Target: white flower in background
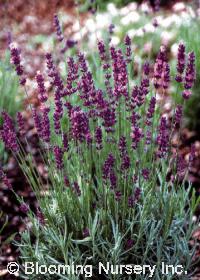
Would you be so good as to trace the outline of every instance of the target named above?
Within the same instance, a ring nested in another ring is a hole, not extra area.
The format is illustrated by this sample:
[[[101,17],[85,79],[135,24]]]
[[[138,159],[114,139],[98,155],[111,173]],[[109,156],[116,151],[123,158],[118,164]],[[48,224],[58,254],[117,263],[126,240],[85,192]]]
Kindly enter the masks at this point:
[[[114,33],[111,43],[114,45],[118,45],[120,43],[122,35],[124,36],[125,30],[125,25],[128,34],[132,40],[132,48],[136,49],[138,48],[134,43],[134,37],[144,37],[145,33],[150,34],[156,33],[157,37],[161,31],[161,43],[168,46],[178,32],[178,28],[184,24],[189,24],[191,18],[195,16],[194,10],[183,3],[178,3],[173,6],[173,12],[169,14],[160,12],[157,16],[152,17],[152,10],[148,4],[144,3],[139,6],[134,2],[120,9],[118,9],[113,3],[107,4],[107,12],[102,13],[98,13],[94,16],[91,16],[84,20],[84,25],[81,24],[77,18],[72,27],[73,36],[74,40],[80,41],[84,37],[88,39],[91,48],[96,47],[96,41],[105,37],[104,35],[108,33],[108,28],[111,23],[115,24]],[[45,41],[43,48],[47,51],[51,51],[53,42]],[[66,23],[70,21],[71,19],[69,15],[62,12],[62,22]],[[148,52],[153,47],[151,41],[150,43],[145,44],[143,50]],[[153,26],[153,17],[158,23],[158,29]],[[176,53],[176,45],[172,45],[173,56]],[[146,17],[150,20],[147,24]],[[137,23],[141,23],[139,29]],[[136,23],[137,27],[133,24]],[[148,15],[144,15],[145,12]]]
[[[80,30],[80,24],[79,20],[75,20],[75,23],[74,23],[72,28],[74,32],[76,32]]]
[[[147,3],[142,3],[140,8],[142,12],[148,13],[150,10],[150,8]]]
[[[176,43],[171,46],[171,50],[173,57],[177,57],[178,49],[179,44],[177,43]]]
[[[153,33],[155,30],[154,25],[153,27],[152,23],[148,23],[144,26],[145,32],[149,33]]]
[[[114,33],[118,33],[121,32],[123,27],[120,25],[115,25],[114,31],[116,32]]]
[[[136,29],[132,29],[130,30],[129,30],[128,34],[131,39],[133,39],[133,37],[134,37],[136,33]]]
[[[167,45],[169,45],[170,41],[174,38],[175,34],[174,32],[164,31],[161,33],[162,43],[162,44]]]
[[[63,74],[64,75],[66,75],[67,74],[66,69],[66,63],[63,61],[62,60],[59,64],[59,68]]]
[[[146,44],[145,42],[143,49],[144,47],[144,52],[149,53],[151,52],[152,48],[152,42],[147,42]]]
[[[97,29],[106,28],[109,26],[111,19],[111,15],[110,17],[109,13],[103,13],[101,14],[97,14],[96,17],[96,23]]]
[[[134,11],[133,11],[129,13],[121,19],[121,24],[124,25],[128,25],[132,23],[138,22],[140,18],[140,16],[138,12]]]
[[[72,23],[74,20],[74,16],[68,13],[64,13],[63,11],[62,16],[62,26],[63,24],[67,24],[71,21]]]
[[[112,16],[117,16],[119,13],[119,11],[113,3],[109,3],[107,6],[107,10],[110,14]]]
[[[174,6],[173,4],[172,10],[175,12],[180,12],[184,10],[185,10],[186,7],[184,3],[182,2],[178,3],[177,2]]]
[[[94,32],[95,32],[97,27],[94,20],[92,19],[94,18],[90,18],[85,21],[85,27],[89,30],[87,31]]]
[[[135,36],[139,37],[143,37],[145,32],[144,33],[144,28],[142,28],[144,27],[140,28],[137,30],[136,31]]]
[[[133,11],[137,10],[138,6],[135,2],[133,2],[129,4],[128,7],[129,9]]]
[[[123,16],[127,15],[130,11],[129,6],[126,6],[122,8],[119,13],[120,13],[121,16]]]
[[[112,39],[112,41],[111,41],[113,45],[117,45],[121,42],[120,41],[119,37],[115,36],[113,36]]]
[[[96,33],[92,34],[91,33],[90,40],[91,47],[95,47],[96,49],[97,35],[95,34]],[[101,39],[101,36],[98,36],[98,39]],[[99,32],[98,34],[100,35]]]
[[[188,7],[187,10],[189,14],[193,19],[194,17],[195,19],[196,15],[192,7]]]
[[[182,20],[180,16],[175,14],[173,14],[169,16],[164,18],[163,15],[159,22],[161,24],[159,25],[165,28],[168,28],[174,25],[175,23],[178,27],[182,22]]]

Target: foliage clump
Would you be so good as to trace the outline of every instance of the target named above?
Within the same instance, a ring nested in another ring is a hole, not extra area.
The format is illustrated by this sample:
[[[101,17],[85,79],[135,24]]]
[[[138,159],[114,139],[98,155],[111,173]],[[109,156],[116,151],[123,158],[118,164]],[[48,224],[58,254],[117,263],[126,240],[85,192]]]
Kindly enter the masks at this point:
[[[36,76],[38,87],[38,98],[41,104],[39,108],[30,107],[41,146],[41,150],[48,172],[48,190],[45,192],[42,180],[35,168],[31,154],[26,154],[18,141],[15,127],[11,118],[5,111],[2,115],[4,121],[1,133],[1,137],[6,147],[12,150],[35,193],[40,207],[35,215],[23,201],[20,207],[28,214],[33,226],[22,234],[20,249],[22,261],[33,261],[42,264],[92,264],[95,270],[99,262],[107,261],[113,264],[147,264],[159,266],[162,262],[173,265],[182,264],[185,270],[189,270],[194,251],[188,246],[194,226],[192,216],[196,206],[194,196],[189,200],[190,188],[184,190],[184,184],[187,172],[191,167],[194,156],[193,148],[188,163],[179,155],[176,147],[172,147],[172,136],[181,128],[182,104],[174,104],[174,115],[172,121],[162,114],[159,98],[169,89],[170,81],[176,78],[171,76],[165,48],[161,47],[153,66],[147,60],[142,68],[140,82],[132,84],[133,57],[130,38],[126,35],[123,49],[105,45],[103,41],[98,41],[99,58],[96,62],[99,68],[95,80],[84,54],[78,51],[76,55],[67,58],[67,75],[64,81],[51,53],[46,53],[47,74],[54,92],[53,96],[48,97],[42,73],[38,72]],[[182,100],[187,100],[192,93],[191,89],[195,79],[195,53],[184,54],[184,65],[179,52],[177,68],[181,92]],[[20,79],[21,85],[25,87],[26,82],[20,62],[20,57],[16,60],[14,56],[12,60]],[[18,133],[23,132],[23,118],[18,113]],[[123,279],[122,275],[104,275],[105,279]],[[154,279],[169,279],[158,270],[155,275]],[[53,279],[51,275],[42,275],[43,279]],[[10,49],[13,56],[20,53],[16,50]],[[29,279],[38,279],[36,275],[29,275]],[[176,279],[177,275],[171,275],[170,279]],[[70,279],[80,279],[78,275]],[[63,275],[61,279],[69,279]],[[179,51],[184,50],[180,45]]]

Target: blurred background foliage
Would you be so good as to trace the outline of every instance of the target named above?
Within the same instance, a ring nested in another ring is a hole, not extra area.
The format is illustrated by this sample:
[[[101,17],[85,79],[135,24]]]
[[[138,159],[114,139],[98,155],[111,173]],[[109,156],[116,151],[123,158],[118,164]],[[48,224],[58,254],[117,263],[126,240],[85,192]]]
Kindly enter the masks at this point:
[[[107,0],[86,0],[79,0],[79,3],[85,8],[90,9],[96,6],[98,6],[99,10],[105,10],[108,3],[113,3],[119,8],[127,5],[128,4],[135,2],[139,4],[140,4],[145,1],[142,0],[113,0],[115,1]],[[165,6],[165,7],[174,4],[174,0],[159,0],[162,7]],[[153,7],[155,7],[156,3],[158,3],[158,0],[148,0],[145,2],[149,2],[149,4]]]

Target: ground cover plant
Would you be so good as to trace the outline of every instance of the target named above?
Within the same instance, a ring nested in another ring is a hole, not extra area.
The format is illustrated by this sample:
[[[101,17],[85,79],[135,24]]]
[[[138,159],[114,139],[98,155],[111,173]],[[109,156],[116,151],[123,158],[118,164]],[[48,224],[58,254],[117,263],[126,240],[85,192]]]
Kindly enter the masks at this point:
[[[170,66],[167,59],[166,49],[162,45],[153,66],[147,61],[142,65],[139,79],[133,82],[133,71],[134,57],[132,53],[130,37],[126,35],[122,49],[99,40],[98,45],[99,58],[95,60],[96,73],[91,72],[84,54],[78,51],[76,55],[67,58],[66,77],[62,78],[59,70],[55,63],[57,54],[46,53],[47,75],[54,92],[53,96],[48,96],[44,81],[44,76],[41,72],[37,73],[38,96],[41,106],[37,109],[30,105],[31,111],[41,146],[41,151],[48,173],[47,182],[42,181],[31,154],[25,152],[17,136],[25,131],[22,113],[17,114],[17,129],[12,119],[6,111],[2,112],[3,123],[1,131],[1,138],[6,148],[12,151],[34,191],[39,205],[35,214],[20,196],[21,209],[28,215],[32,226],[22,233],[19,245],[22,261],[37,262],[41,265],[61,264],[70,265],[74,264],[93,265],[93,276],[97,279],[123,279],[124,275],[115,275],[110,271],[98,276],[98,262],[115,264],[146,264],[158,266],[152,279],[177,279],[177,275],[162,275],[159,268],[162,262],[173,265],[182,265],[189,274],[192,270],[191,265],[195,247],[191,248],[189,242],[195,226],[192,217],[198,203],[191,191],[190,184],[186,188],[185,183],[186,175],[192,164],[195,152],[192,148],[188,162],[178,155],[177,147],[173,147],[171,141],[174,134],[180,132],[183,107],[192,94],[191,89],[195,80],[195,56],[193,52],[186,53],[184,43],[179,44],[176,76],[170,75]],[[177,84],[177,92],[181,97],[181,104],[175,104],[172,122],[162,113],[162,97],[169,88],[170,82],[175,79]],[[26,80],[21,63],[19,49],[14,45],[10,45],[12,62],[20,79],[20,83],[26,91]],[[39,276],[34,273],[24,277],[28,279],[85,279],[83,275],[55,275],[47,274]],[[12,186],[2,170],[1,177],[5,185],[12,190]],[[59,41],[63,39],[58,19],[57,22],[57,33]],[[148,279],[149,275],[139,276],[135,275],[136,279]],[[181,279],[188,279],[188,275],[183,274]],[[125,275],[126,279],[132,279],[132,276]]]

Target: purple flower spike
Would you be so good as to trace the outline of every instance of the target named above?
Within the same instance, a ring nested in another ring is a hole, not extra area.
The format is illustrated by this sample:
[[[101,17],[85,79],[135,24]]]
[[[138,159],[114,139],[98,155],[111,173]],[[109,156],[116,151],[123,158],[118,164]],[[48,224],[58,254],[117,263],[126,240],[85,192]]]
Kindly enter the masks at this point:
[[[36,79],[38,87],[38,93],[39,91],[38,97],[41,103],[42,101],[42,103],[46,102],[48,97],[46,93],[46,89],[45,88],[43,75],[42,75],[39,70],[36,75]]]
[[[47,143],[50,143],[51,131],[50,126],[50,122],[48,114],[49,114],[50,110],[50,108],[48,107],[44,107],[43,110],[42,125],[42,136],[43,140]]]
[[[113,46],[110,49],[111,57],[113,61],[113,68],[114,86],[114,94],[117,100],[123,95],[124,96],[127,98],[128,94],[128,82],[127,65],[126,60],[125,60],[121,49],[116,50]]]
[[[104,180],[108,179],[111,171],[114,167],[115,160],[112,154],[113,153],[110,153],[107,158],[103,166],[103,178]]]
[[[102,61],[105,61],[106,59],[106,54],[105,45],[103,41],[101,40],[102,41],[98,41],[98,47],[99,55]]]
[[[112,190],[115,189],[116,189],[117,185],[117,179],[116,174],[115,174],[113,169],[111,170],[110,171],[109,178],[110,176],[109,180],[110,178],[110,185]]]
[[[57,146],[56,145],[53,149],[55,159],[56,163],[57,170],[58,169],[60,170],[63,169],[64,165],[63,160],[63,149]]]
[[[133,149],[137,149],[139,143],[144,136],[144,135],[141,128],[140,128],[136,126],[132,126],[131,129],[131,135],[130,135],[132,139],[132,147]]]
[[[148,180],[149,179],[150,171],[149,169],[145,168],[146,169],[142,169],[142,175],[145,180]]]
[[[43,226],[45,225],[45,219],[44,214],[40,211],[42,210],[37,209],[36,216],[40,224]]]
[[[163,65],[163,81],[162,83],[163,89],[167,89],[169,87],[170,79],[170,67],[168,63],[166,61]]]
[[[119,142],[119,144],[118,144],[121,160],[122,160],[121,167],[122,170],[126,170],[130,168],[130,158],[128,154],[127,148],[127,144],[126,139],[124,136],[121,136]]]
[[[21,212],[23,212],[25,214],[29,211],[29,207],[26,203],[22,203],[19,208]]]
[[[42,121],[40,116],[37,112],[35,108],[32,109],[34,124],[36,129],[39,136],[40,137],[42,137]]]
[[[182,97],[186,100],[187,100],[191,97],[192,93],[190,90],[184,90],[182,93]]]
[[[146,121],[146,125],[151,126],[152,124],[152,120],[155,110],[156,102],[156,98],[154,97],[152,97],[150,101],[149,107],[147,112]]]
[[[158,131],[157,141],[158,147],[157,156],[160,158],[164,158],[168,155],[167,154],[169,147],[169,133],[168,128],[167,121],[166,117],[162,117],[160,123]]]
[[[138,101],[137,102],[138,106],[140,106],[144,103],[145,97],[148,94],[149,90],[149,78],[147,77],[145,78],[143,78],[141,82],[140,89],[138,97]]]
[[[136,187],[134,191],[134,201],[136,204],[139,200],[141,196],[141,189],[138,187]]]
[[[68,135],[69,134],[65,133],[63,135],[63,146],[65,151],[67,152],[69,149],[69,142]]]
[[[131,163],[130,162],[130,158],[128,154],[127,153],[123,155],[122,160],[121,168],[122,170],[126,170],[130,168]]]
[[[122,197],[122,193],[120,191],[116,191],[115,194],[115,199],[118,203],[120,201]]]
[[[131,48],[131,40],[129,36],[127,34],[124,39],[124,42],[126,46],[126,56],[127,60],[126,58],[127,63],[130,63],[131,61],[131,57],[132,53]]]
[[[74,107],[71,111],[70,122],[71,120],[71,128],[72,136],[74,140],[82,142],[85,140],[86,140],[88,134],[90,133],[89,128],[89,121],[87,116],[86,113],[81,110],[80,107]]]
[[[78,78],[78,64],[76,63],[72,57],[69,57],[67,61],[68,69],[67,79],[67,83],[65,91],[65,95],[69,96],[73,94],[77,91],[77,87],[75,87],[73,86],[74,82],[76,82]]]
[[[110,34],[112,35],[114,32],[115,25],[114,24],[110,24],[108,29]]]
[[[126,137],[122,136],[121,136],[119,140],[119,145],[118,143],[120,154],[121,156],[125,154],[127,151],[127,144]]]
[[[81,53],[79,53],[78,56],[79,60],[79,64],[80,70],[84,73],[86,73],[88,70],[87,63],[86,62],[85,55]]]
[[[77,43],[77,41],[72,39],[73,38],[70,38],[66,40],[64,48],[61,49],[61,53],[65,53],[68,49],[74,48]]]
[[[109,108],[106,108],[103,112],[103,126],[104,126],[107,133],[114,132],[114,126],[116,122],[116,117],[115,110],[108,107]]]
[[[12,189],[12,185],[11,185],[10,181],[4,173],[2,180],[3,184],[10,190]]]
[[[66,42],[66,46],[69,48],[73,48],[77,43],[78,42],[72,39],[67,39]]]
[[[101,150],[102,148],[102,130],[100,126],[96,128],[95,132],[95,136],[96,146],[97,150]]]
[[[126,46],[130,46],[131,44],[131,40],[129,36],[127,34],[124,39],[124,42]]]
[[[128,206],[129,208],[133,208],[135,204],[134,196],[132,195],[133,196],[129,196],[128,199]]]
[[[61,124],[60,122],[63,115],[63,105],[60,92],[59,88],[57,87],[54,98],[55,104],[55,109],[53,117],[54,123],[54,129],[56,134],[61,134]]]
[[[19,146],[17,142],[17,137],[16,133],[12,119],[6,112],[2,112],[3,124],[2,130],[0,132],[1,139],[2,139],[6,148],[10,149],[14,152],[18,152],[19,150]]]
[[[19,131],[22,136],[25,132],[25,129],[24,120],[21,112],[18,112],[17,115],[17,122]]]
[[[179,155],[177,161],[177,175],[180,180],[182,180],[184,177],[186,172],[187,164],[183,156],[181,155]]]
[[[21,63],[20,54],[20,52],[18,48],[14,47],[11,46],[11,62],[15,65],[16,69],[17,75],[20,76],[23,74],[23,69],[20,63]]]
[[[83,231],[83,237],[85,238],[91,235],[90,234],[90,233],[88,228],[85,228]]]
[[[185,45],[182,43],[180,43],[178,48],[177,63],[177,67],[176,65],[177,70],[177,74],[175,78],[176,81],[180,83],[181,82],[183,81],[183,77],[182,76],[184,72],[186,60],[185,59]]]
[[[160,10],[161,0],[155,0],[154,3],[154,11],[157,12]]]
[[[180,127],[181,120],[182,118],[183,110],[183,106],[181,105],[177,105],[175,112],[174,127],[178,127],[176,128]]]
[[[155,28],[157,28],[159,25],[158,20],[155,18],[154,18],[152,23]]]
[[[126,248],[127,250],[132,248],[134,244],[134,240],[132,239],[128,239],[130,240],[127,240],[126,244]]]
[[[86,141],[88,145],[88,146],[92,143],[93,139],[92,136],[90,132],[88,132],[85,137]]]
[[[188,61],[186,69],[185,78],[184,87],[186,90],[191,89],[193,85],[196,78],[195,61],[195,56],[194,52],[190,52],[188,55]]]
[[[66,187],[70,187],[70,183],[69,179],[65,174],[64,178],[64,182]]]
[[[14,43],[11,43],[10,45],[11,61],[11,62],[15,67],[16,74],[20,77],[20,83],[21,85],[25,85],[26,82],[26,78],[24,76],[24,71],[22,65],[21,66],[20,50],[16,47]]]
[[[140,88],[139,90],[138,86],[134,86],[132,91],[131,98],[130,107],[131,109],[135,109],[135,108],[138,103],[138,98],[140,94]]]
[[[158,89],[162,86],[162,77],[164,70],[164,65],[166,61],[166,48],[163,46],[161,46],[159,53],[158,53],[154,67],[154,86],[157,90]]]
[[[148,61],[146,61],[143,66],[143,72],[147,77],[150,73],[150,65]]]
[[[146,135],[146,139],[145,143],[146,145],[150,145],[152,140],[152,132],[149,130],[147,130]]]
[[[62,96],[64,87],[63,82],[58,71],[55,66],[53,60],[51,53],[46,53],[46,58],[47,70],[48,76],[49,76],[51,80],[51,84],[55,87],[56,87],[56,90],[60,92],[58,93]]]
[[[59,20],[57,15],[55,13],[54,18],[54,26],[56,30],[57,37],[60,42],[63,41],[64,38],[62,32]]]
[[[77,182],[74,182],[73,186],[74,184],[74,191],[78,197],[81,196],[81,191],[79,186]]]

